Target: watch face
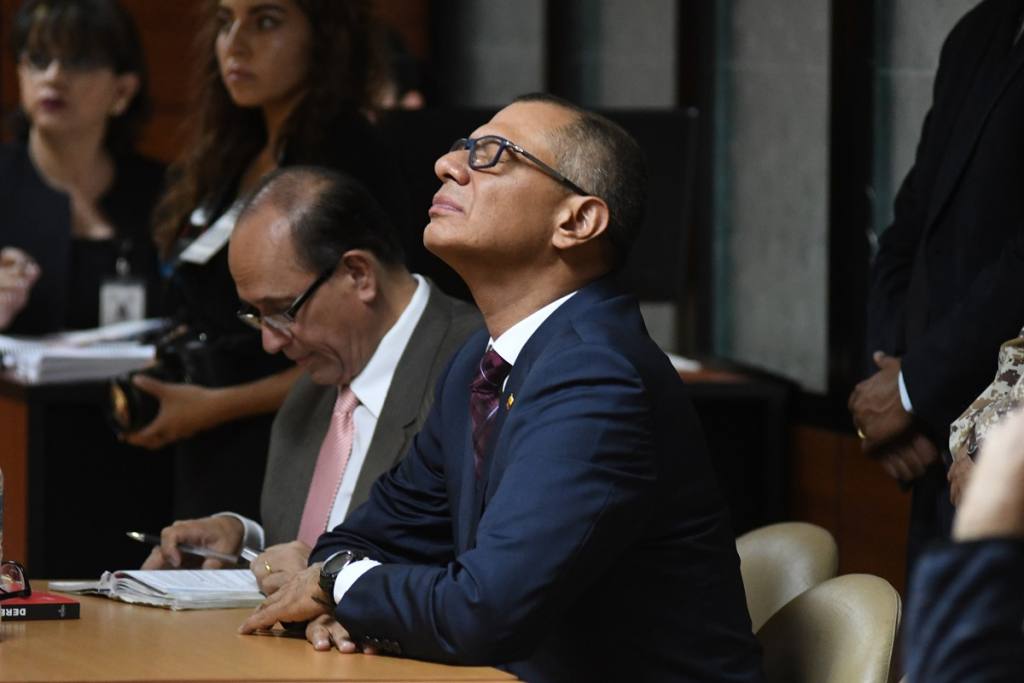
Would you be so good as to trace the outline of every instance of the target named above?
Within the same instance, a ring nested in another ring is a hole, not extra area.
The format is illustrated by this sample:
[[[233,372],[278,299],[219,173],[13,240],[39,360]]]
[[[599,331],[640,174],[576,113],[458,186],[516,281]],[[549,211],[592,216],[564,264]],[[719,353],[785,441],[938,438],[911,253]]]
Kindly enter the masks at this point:
[[[346,550],[337,553],[330,557],[325,563],[322,568],[322,574],[335,576],[343,568],[354,559],[354,552]]]

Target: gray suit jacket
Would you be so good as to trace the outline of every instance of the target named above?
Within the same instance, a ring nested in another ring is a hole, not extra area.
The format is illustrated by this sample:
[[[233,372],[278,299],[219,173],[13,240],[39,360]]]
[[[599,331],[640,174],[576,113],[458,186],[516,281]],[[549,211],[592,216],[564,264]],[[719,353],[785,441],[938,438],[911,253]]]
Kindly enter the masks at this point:
[[[434,395],[435,380],[453,353],[472,332],[480,328],[482,321],[479,313],[470,305],[447,296],[431,283],[427,306],[398,363],[371,441],[353,496],[350,510],[365,501],[375,480],[403,457],[428,414]],[[290,541],[297,537],[304,505],[323,438],[326,434],[337,393],[337,387],[316,385],[304,374],[291,390],[274,420],[261,499],[261,513],[267,546]]]

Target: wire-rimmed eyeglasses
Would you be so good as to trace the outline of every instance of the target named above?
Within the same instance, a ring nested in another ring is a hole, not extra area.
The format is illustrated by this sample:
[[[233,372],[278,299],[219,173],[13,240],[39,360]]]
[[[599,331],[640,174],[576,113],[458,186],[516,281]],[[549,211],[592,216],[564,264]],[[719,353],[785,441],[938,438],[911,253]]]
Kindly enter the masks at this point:
[[[297,296],[285,311],[264,316],[256,309],[249,305],[245,305],[237,312],[237,316],[242,322],[259,331],[265,325],[277,332],[291,336],[291,329],[301,308],[313,295],[322,284],[328,280],[335,271],[338,266],[332,266],[321,273],[304,292]]]
[[[460,138],[453,143],[449,152],[469,150],[469,168],[476,170],[494,167],[500,160],[502,154],[507,148],[532,162],[544,173],[575,193],[584,196],[593,196],[570,180],[566,176],[510,140],[496,135],[486,135],[479,138]]]
[[[13,598],[26,597],[31,596],[31,586],[26,572],[23,566],[19,562],[9,560],[0,563],[0,601]]]

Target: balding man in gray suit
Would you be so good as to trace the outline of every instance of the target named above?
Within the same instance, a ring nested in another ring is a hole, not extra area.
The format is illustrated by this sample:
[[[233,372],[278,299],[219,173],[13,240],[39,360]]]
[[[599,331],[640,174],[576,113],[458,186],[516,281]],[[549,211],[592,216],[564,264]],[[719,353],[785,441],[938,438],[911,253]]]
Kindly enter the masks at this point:
[[[289,167],[266,176],[240,214],[229,246],[229,262],[243,308],[238,315],[261,331],[264,350],[284,353],[305,371],[278,412],[272,432],[261,504],[262,525],[231,512],[194,520],[180,520],[166,528],[143,568],[178,567],[187,563],[176,546],[187,542],[236,556],[244,546],[265,549],[251,564],[263,590],[273,592],[294,572],[304,569],[317,534],[335,525],[367,498],[372,483],[403,456],[430,409],[434,382],[455,349],[482,324],[475,308],[446,296],[425,279],[405,270],[398,238],[370,194],[353,179],[313,167]],[[346,418],[352,426],[341,454],[336,453],[337,433],[331,430],[345,396],[351,396]],[[314,491],[326,491],[333,495],[324,507]],[[207,559],[203,567],[222,567],[218,560]],[[342,458],[339,466],[330,470],[335,458]]]

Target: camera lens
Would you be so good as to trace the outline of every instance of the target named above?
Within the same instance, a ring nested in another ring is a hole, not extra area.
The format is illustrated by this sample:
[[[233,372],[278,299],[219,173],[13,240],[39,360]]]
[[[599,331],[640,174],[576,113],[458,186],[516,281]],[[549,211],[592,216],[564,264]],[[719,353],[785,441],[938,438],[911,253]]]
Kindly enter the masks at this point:
[[[132,432],[142,428],[154,419],[159,409],[159,400],[135,386],[132,379],[136,373],[131,373],[111,379],[110,392],[109,419],[116,432]]]

